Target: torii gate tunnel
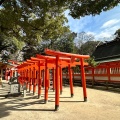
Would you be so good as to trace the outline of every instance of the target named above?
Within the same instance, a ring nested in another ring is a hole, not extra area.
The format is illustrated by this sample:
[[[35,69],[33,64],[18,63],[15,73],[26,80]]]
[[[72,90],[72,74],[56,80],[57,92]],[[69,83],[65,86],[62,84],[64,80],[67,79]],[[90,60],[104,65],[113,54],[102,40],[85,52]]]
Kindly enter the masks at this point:
[[[32,57],[28,60],[27,60],[17,67],[18,69],[18,73],[20,74],[19,81],[22,86],[25,82],[28,90],[28,87],[30,92],[32,89],[32,83],[33,85],[33,94],[35,94],[36,90],[36,84],[38,87],[38,98],[40,98],[41,94],[42,86],[43,84],[44,90],[44,102],[47,103],[48,101],[48,92],[50,84],[49,75],[49,70],[52,70],[53,84],[53,89],[55,92],[55,110],[56,112],[59,108],[59,94],[62,94],[62,68],[64,68],[68,67],[69,75],[70,89],[71,97],[73,97],[74,93],[73,88],[72,75],[72,71],[71,67],[75,67],[76,65],[80,65],[81,71],[81,76],[83,91],[84,101],[88,101],[87,100],[86,83],[84,67],[88,65],[84,60],[89,58],[89,55],[81,55],[69,53],[61,52],[48,49],[45,49],[45,53],[49,55],[50,56],[45,56],[38,54],[37,53],[36,57]],[[44,78],[44,81],[42,81],[42,78]]]

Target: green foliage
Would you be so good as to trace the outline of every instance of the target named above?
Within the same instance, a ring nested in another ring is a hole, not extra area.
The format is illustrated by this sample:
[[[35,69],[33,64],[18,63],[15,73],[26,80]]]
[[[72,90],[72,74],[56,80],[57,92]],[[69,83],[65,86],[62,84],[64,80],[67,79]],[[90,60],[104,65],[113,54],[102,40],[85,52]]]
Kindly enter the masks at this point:
[[[18,40],[14,37],[7,37],[6,35],[2,34],[0,34],[0,49],[1,57],[3,61],[7,61],[8,59],[12,59],[13,57],[11,56],[15,56],[13,54],[17,53],[17,51],[21,50],[24,45],[24,42]],[[17,54],[16,56],[18,56]]]
[[[20,11],[24,10],[25,11],[24,14],[29,15],[28,12],[33,11],[37,11],[35,12],[39,15],[40,13],[38,12],[42,11],[44,15],[48,10],[49,9],[53,10],[55,11],[51,14],[54,14],[57,9],[61,10],[61,8],[64,9],[62,8],[66,9],[70,9],[70,14],[73,18],[77,18],[87,15],[91,15],[89,14],[94,15],[99,14],[103,11],[106,11],[111,9],[118,5],[120,2],[119,0],[29,0],[31,1],[27,0],[12,0],[8,2],[4,1],[6,0],[1,0],[0,5],[1,3],[4,7],[8,7],[11,8],[7,5],[11,5],[12,8],[18,10],[19,10],[18,5],[21,6],[22,10]]]
[[[75,33],[71,33],[70,31],[65,33],[64,34],[56,39],[50,39],[45,41],[45,40],[42,41],[36,44],[26,44],[26,45],[22,50],[23,53],[24,51],[24,60],[29,59],[30,57],[35,55],[36,54],[45,54],[44,51],[45,48],[47,48],[55,50],[60,50],[58,51],[73,53],[74,51],[74,42],[73,42],[76,35]],[[32,52],[29,52],[30,51]]]
[[[77,18],[81,16],[90,15],[90,14],[95,15],[107,10],[108,10],[116,6],[119,2],[120,1],[116,1],[112,0],[111,1],[107,0],[103,1],[103,0],[98,1],[98,0],[91,1],[89,0],[84,1],[82,0],[69,0],[65,1],[61,0],[29,0],[31,1],[23,0],[16,0],[4,1],[4,0],[1,2],[2,6],[2,7],[0,11],[0,31],[4,33],[5,35],[9,36],[13,36],[17,38],[18,40],[18,37],[21,37],[21,40],[25,40],[26,43],[27,41],[27,39],[31,39],[32,38],[37,42],[41,40],[53,39],[58,36],[60,36],[63,32],[64,23],[68,21],[67,20],[64,15],[63,13],[66,9],[70,9],[70,15],[74,17],[75,18]]]
[[[13,52],[11,51],[15,52],[17,50],[21,50],[24,44],[24,42],[20,41],[14,37],[8,37],[3,34],[0,34],[0,52],[3,50],[7,50]]]
[[[116,37],[116,38],[120,37],[120,29],[119,29],[118,30],[117,29],[115,33]]]
[[[0,24],[1,32],[7,35],[8,36],[16,37],[17,39],[20,38],[20,39],[26,41],[24,42],[29,42],[28,39],[32,39],[30,40],[33,41],[38,42],[42,40],[53,39],[58,36],[60,36],[64,31],[64,27],[66,26],[63,26],[66,21],[67,23],[67,20],[64,15],[63,13],[64,9],[64,7],[62,7],[58,6],[58,2],[52,0],[50,1],[46,1],[40,0],[32,1],[32,0],[28,2],[29,1],[14,0],[12,0],[8,2],[7,1],[3,2],[2,7],[0,14],[0,19],[1,23]]]
[[[106,11],[111,9],[118,5],[120,2],[119,0],[69,0],[71,4],[69,4],[70,14],[73,18],[77,18],[82,17],[88,15],[93,15],[93,16],[97,14],[99,14],[103,11]]]
[[[0,37],[2,36],[2,39],[0,38],[0,51],[5,50],[13,54],[22,49],[23,46],[25,46],[23,49],[25,58],[27,58],[34,54],[44,50],[42,48],[47,47],[51,49],[59,49],[60,51],[67,52],[72,52],[76,53],[81,50],[75,46],[73,42],[74,36],[70,31],[68,27],[64,24],[68,21],[65,17],[64,12],[66,9],[70,9],[70,15],[74,18],[78,18],[82,16],[89,15],[91,14],[94,15],[98,14],[102,12],[110,9],[116,6],[119,2],[120,1],[108,0],[104,0],[106,1],[100,0],[101,1],[96,0],[92,1],[88,0],[82,1],[84,0],[30,0],[14,0],[6,1],[8,0],[3,0],[1,1],[0,2],[1,7],[0,10]],[[83,54],[91,54],[91,52],[84,51],[88,49],[85,47]],[[42,44],[41,44],[44,40],[47,44],[48,45]],[[31,53],[28,51],[32,50],[32,52]],[[27,54],[31,54],[30,56]]]
[[[65,9],[64,6],[61,6],[58,1],[50,0],[51,1],[35,0],[36,1],[31,0],[31,1],[12,0],[10,1],[5,1],[2,3],[2,7],[0,11],[0,33],[8,38],[9,38],[10,42],[8,46],[12,43],[11,48],[11,53],[16,53],[17,49],[21,50],[23,46],[22,41],[25,43],[23,50],[25,54],[25,59],[31,56],[32,54],[32,56],[40,50],[38,47],[42,40],[43,41],[51,41],[51,46],[57,39],[57,38],[61,37],[64,33],[69,31],[69,28],[63,24],[68,21],[67,20],[64,15],[63,13]],[[30,52],[29,54],[29,50],[32,50],[31,54]],[[3,48],[2,46],[1,51]],[[25,48],[26,46],[26,50]],[[28,51],[28,55],[27,53]]]
[[[80,73],[80,66],[78,64],[77,66],[72,68],[75,74],[76,73]]]
[[[34,57],[38,52],[38,49],[37,51],[36,46],[27,46],[23,47],[22,53],[23,52],[24,52],[23,57],[24,59],[22,60],[30,59],[30,57]]]
[[[68,33],[66,33],[63,35],[56,41],[54,49],[56,50],[56,49],[63,52],[74,53],[74,38],[76,37],[76,33],[66,32]]]
[[[96,48],[99,44],[103,44],[102,43],[101,41],[95,41],[95,39],[93,35],[92,34],[88,34],[84,32],[80,32],[82,33],[78,33],[76,38],[75,39],[76,44],[75,45],[75,49],[76,53],[77,53],[85,55],[92,55],[92,54]]]
[[[94,57],[90,57],[90,58],[85,61],[90,65],[90,66],[95,67],[99,65],[99,63],[95,62]]]
[[[100,41],[88,41],[84,43],[84,45],[83,43],[79,49],[79,53],[85,55],[92,55],[92,54],[96,48]],[[102,43],[102,42],[101,41],[101,43]]]

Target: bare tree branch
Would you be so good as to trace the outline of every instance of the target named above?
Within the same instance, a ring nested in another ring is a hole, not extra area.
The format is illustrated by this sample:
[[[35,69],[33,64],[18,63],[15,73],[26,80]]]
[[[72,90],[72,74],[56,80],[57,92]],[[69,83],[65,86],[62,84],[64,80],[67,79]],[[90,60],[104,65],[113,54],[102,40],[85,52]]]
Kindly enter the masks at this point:
[[[0,3],[1,6],[2,4],[5,0],[1,0]]]

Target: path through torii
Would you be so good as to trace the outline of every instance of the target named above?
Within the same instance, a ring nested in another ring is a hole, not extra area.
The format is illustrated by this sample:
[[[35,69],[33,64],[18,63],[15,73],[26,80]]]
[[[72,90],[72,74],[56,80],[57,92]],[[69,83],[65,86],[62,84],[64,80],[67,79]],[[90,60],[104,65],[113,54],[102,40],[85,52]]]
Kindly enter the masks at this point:
[[[27,60],[17,67],[18,69],[18,73],[20,74],[19,81],[22,86],[25,82],[26,84],[27,89],[29,85],[29,91],[31,91],[32,89],[32,84],[33,82],[33,94],[35,94],[36,90],[36,83],[38,86],[38,97],[39,99],[41,95],[42,81],[42,77],[41,71],[43,74],[43,69],[44,71],[44,80],[43,85],[45,89],[44,96],[44,102],[47,103],[48,99],[48,90],[50,85],[49,74],[49,70],[52,69],[53,73],[53,90],[55,90],[55,110],[56,112],[59,108],[59,94],[62,94],[62,68],[68,67],[69,75],[70,81],[69,79],[70,85],[70,89],[71,97],[73,97],[74,93],[73,88],[72,75],[72,71],[71,67],[75,67],[76,65],[80,65],[81,71],[81,76],[83,91],[84,101],[88,101],[87,100],[86,83],[84,67],[85,65],[89,65],[84,60],[89,58],[89,55],[81,55],[69,53],[61,52],[48,49],[45,49],[45,53],[49,55],[50,56],[45,56],[38,54],[37,53],[36,57],[31,57],[31,59]],[[78,60],[79,58],[79,62]]]

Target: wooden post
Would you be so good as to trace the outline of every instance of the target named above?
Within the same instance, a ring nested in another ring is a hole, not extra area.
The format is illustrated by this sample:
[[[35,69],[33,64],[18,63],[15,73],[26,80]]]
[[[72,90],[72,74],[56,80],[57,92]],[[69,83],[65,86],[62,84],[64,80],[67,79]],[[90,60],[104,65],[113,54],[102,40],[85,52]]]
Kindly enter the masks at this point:
[[[9,81],[13,76],[12,70],[8,71],[10,72]]]
[[[30,76],[29,74],[30,78],[28,79],[30,79],[29,88],[29,93],[32,89],[32,71],[30,67],[29,71],[30,69]]]
[[[40,98],[41,94],[41,72],[40,65],[40,61],[38,61],[38,98]]]
[[[46,58],[45,63],[45,101],[44,99],[45,105],[48,101],[48,75],[49,75],[48,62]]]
[[[59,70],[60,68],[60,93],[61,95],[63,90],[62,85],[62,67],[60,66]]]
[[[13,75],[13,70],[11,68],[10,73],[11,78],[12,77],[16,77],[14,76]]]
[[[73,85],[76,85],[74,84],[75,82],[75,75],[74,70],[72,70],[73,80]]]
[[[22,88],[24,86],[24,82],[25,76],[25,68],[23,68],[23,75],[22,84]]]
[[[60,85],[59,80],[59,56],[56,56],[56,77],[55,75],[56,80],[55,84],[56,84],[55,97],[55,110],[56,112],[59,108],[59,83]]]
[[[69,79],[70,87],[71,97],[75,96],[74,95],[73,90],[73,86],[72,75],[72,71],[70,63],[68,66],[69,74]]]
[[[110,70],[110,66],[107,66],[107,70],[108,80],[106,83],[106,88],[108,91],[108,85],[110,81],[110,73],[111,75]]]
[[[33,67],[33,94],[34,96],[36,91],[36,87],[35,74],[35,67]]]
[[[87,97],[86,86],[86,81],[85,77],[84,64],[84,59],[82,58],[80,59],[81,65],[81,73],[82,85],[83,89],[84,101],[87,101]]]
[[[30,75],[29,70],[29,65],[28,67],[28,79],[27,77],[28,83],[28,90],[29,88],[29,73]]]
[[[48,69],[48,73],[46,74],[48,74],[47,78],[48,76],[48,82],[47,80],[48,84],[48,90],[50,87],[50,76],[49,67]]]
[[[53,75],[52,73],[53,81],[53,92],[55,89],[55,69],[53,67]]]
[[[28,76],[29,78],[28,73],[28,69],[27,67],[26,74],[26,91],[28,88]]]
[[[90,69],[92,70],[92,79],[93,77],[92,82],[92,87],[94,87],[94,68]]]
[[[45,68],[43,71],[43,88],[45,88]]]

